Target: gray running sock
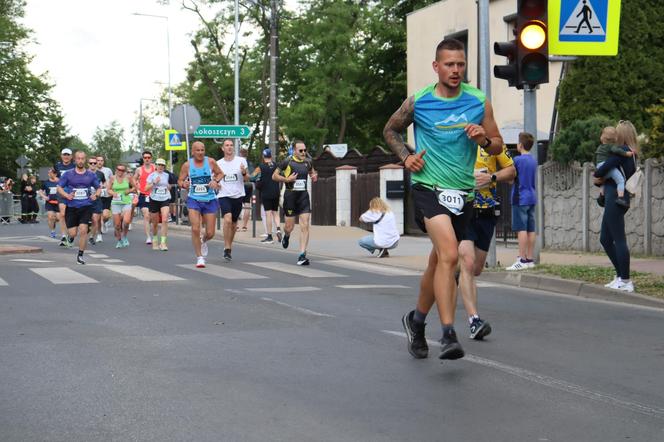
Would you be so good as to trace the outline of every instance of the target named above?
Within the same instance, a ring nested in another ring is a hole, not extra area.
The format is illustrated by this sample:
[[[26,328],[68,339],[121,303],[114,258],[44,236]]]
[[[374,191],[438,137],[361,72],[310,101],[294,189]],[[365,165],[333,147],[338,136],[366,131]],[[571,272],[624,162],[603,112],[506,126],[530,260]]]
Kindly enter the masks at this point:
[[[424,323],[426,319],[427,314],[421,312],[416,308],[414,311],[413,322],[422,323]]]

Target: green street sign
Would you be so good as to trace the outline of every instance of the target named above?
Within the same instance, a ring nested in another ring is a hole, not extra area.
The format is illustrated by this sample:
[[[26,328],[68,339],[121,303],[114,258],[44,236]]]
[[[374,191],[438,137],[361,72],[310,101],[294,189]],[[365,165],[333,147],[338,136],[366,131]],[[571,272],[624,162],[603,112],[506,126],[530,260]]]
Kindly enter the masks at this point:
[[[251,131],[249,127],[245,125],[200,125],[193,134],[194,138],[249,138]]]

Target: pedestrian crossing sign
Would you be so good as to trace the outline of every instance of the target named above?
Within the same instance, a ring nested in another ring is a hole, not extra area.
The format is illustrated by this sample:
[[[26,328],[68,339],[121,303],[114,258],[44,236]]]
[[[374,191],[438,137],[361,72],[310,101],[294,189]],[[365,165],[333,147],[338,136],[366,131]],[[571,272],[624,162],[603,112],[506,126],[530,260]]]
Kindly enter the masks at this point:
[[[548,0],[548,13],[549,53],[553,55],[589,55],[616,56],[618,49],[618,44],[621,0]]]
[[[165,150],[170,151],[174,151],[185,150],[187,149],[186,142],[182,139],[182,135],[177,132],[177,131],[173,129],[165,130],[165,137],[164,135],[165,145]]]

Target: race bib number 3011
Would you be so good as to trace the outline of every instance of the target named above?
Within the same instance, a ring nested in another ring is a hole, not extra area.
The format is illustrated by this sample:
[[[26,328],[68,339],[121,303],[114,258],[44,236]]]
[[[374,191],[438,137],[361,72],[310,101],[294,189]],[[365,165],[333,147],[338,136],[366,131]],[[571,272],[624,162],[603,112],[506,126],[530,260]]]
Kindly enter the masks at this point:
[[[436,189],[437,198],[439,203],[448,209],[451,213],[455,215],[459,215],[463,213],[463,208],[465,204],[468,193],[463,191],[450,189]]]

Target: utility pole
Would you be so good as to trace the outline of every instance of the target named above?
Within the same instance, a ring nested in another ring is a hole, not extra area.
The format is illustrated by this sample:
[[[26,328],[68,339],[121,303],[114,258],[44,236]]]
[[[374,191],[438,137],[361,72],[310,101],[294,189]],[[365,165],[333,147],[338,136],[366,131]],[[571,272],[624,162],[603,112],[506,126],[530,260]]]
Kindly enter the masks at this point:
[[[269,96],[270,104],[269,115],[270,125],[269,146],[274,155],[276,155],[278,146],[278,128],[277,105],[277,74],[278,52],[278,9],[279,5],[278,0],[270,0],[271,9],[270,16],[270,87]]]

